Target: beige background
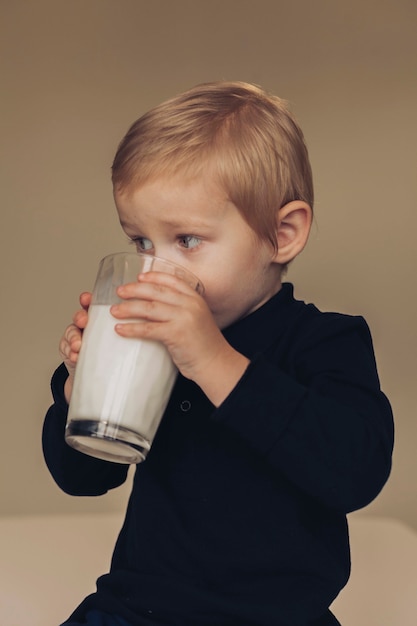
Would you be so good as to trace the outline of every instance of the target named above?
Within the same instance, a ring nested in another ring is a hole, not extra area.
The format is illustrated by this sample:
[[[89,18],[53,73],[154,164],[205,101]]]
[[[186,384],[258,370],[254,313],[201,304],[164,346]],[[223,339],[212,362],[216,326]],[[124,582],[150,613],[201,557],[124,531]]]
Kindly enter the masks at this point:
[[[417,528],[416,311],[416,219],[417,5],[414,0],[211,0],[207,2],[187,0],[1,0],[1,16],[1,210],[2,360],[1,364],[0,515],[17,514],[118,510],[126,505],[127,487],[101,498],[70,498],[57,489],[44,466],[40,442],[43,416],[50,402],[49,379],[58,362],[57,343],[76,306],[79,292],[92,286],[98,260],[105,254],[127,247],[113,208],[108,172],[116,145],[131,122],[157,102],[199,82],[223,78],[253,81],[289,100],[305,132],[315,173],[316,221],[308,247],[289,272],[299,298],[315,302],[320,308],[363,314],[371,325],[382,384],[395,409],[397,438],[392,477],[380,497],[367,510],[368,514],[396,517]]]

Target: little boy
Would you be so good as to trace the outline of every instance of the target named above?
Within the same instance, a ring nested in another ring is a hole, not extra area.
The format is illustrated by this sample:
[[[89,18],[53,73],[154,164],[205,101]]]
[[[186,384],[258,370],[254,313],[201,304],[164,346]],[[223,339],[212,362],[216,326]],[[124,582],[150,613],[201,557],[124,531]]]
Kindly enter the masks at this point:
[[[125,521],[115,547],[110,572],[97,579],[97,591],[85,599],[64,624],[92,624],[100,626],[328,626],[339,624],[328,608],[348,579],[350,564],[346,513],[367,505],[379,493],[390,472],[393,437],[391,406],[380,390],[370,334],[363,318],[323,312],[294,298],[292,284],[281,282],[285,268],[306,245],[312,217],[313,193],[311,170],[302,133],[283,101],[249,84],[223,82],[201,85],[153,109],[134,123],[120,144],[113,165],[114,198],[122,227],[139,252],[153,254],[181,264],[199,277],[206,291],[202,297],[179,278],[153,271],[118,289],[123,302],[112,308],[116,330],[121,336],[154,339],[165,343],[180,373],[148,458],[137,467]],[[61,340],[60,349],[64,362],[53,375],[52,387],[55,402],[46,415],[43,437],[45,459],[56,483],[71,495],[101,495],[125,482],[128,467],[87,456],[65,445],[64,431],[74,372],[91,295],[83,293],[80,300],[82,306]]]

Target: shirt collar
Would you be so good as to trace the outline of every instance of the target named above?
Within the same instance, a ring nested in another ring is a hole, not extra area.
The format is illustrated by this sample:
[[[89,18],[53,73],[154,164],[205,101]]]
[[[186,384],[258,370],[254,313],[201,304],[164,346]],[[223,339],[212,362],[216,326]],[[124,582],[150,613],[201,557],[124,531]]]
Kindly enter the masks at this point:
[[[251,359],[258,353],[262,352],[282,335],[290,321],[303,303],[294,299],[293,292],[293,285],[289,283],[283,283],[280,290],[273,297],[260,307],[247,316],[238,320],[224,330],[223,335],[232,346],[247,357]]]

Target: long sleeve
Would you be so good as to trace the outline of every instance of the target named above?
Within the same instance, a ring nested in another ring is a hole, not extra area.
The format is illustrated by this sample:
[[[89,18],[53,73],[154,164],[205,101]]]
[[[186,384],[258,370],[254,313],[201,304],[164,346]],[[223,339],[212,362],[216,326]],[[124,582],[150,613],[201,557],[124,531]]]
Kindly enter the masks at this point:
[[[67,374],[66,366],[62,365],[54,373],[51,384],[54,402],[47,412],[44,423],[42,437],[42,443],[45,460],[49,470],[55,481],[62,490],[71,495],[90,496],[103,495],[109,490],[122,484],[127,477],[128,466],[99,460],[77,451],[65,443],[65,429],[68,407],[63,393],[63,389]]]
[[[349,578],[350,563],[346,513],[370,502],[384,485],[390,470],[393,441],[393,424],[390,406],[380,389],[369,329],[362,318],[326,313],[293,298],[292,286],[287,284],[263,306],[223,331],[228,342],[251,361],[244,375],[220,407],[215,408],[197,385],[179,374],[157,434],[145,462],[138,464],[125,520],[113,554],[111,570],[97,581],[97,591],[86,599],[71,618],[82,622],[89,609],[98,608],[132,621],[132,615],[145,622],[151,612],[160,623],[189,625],[223,623],[226,616],[233,616],[233,623],[272,625],[334,624],[328,608]],[[65,373],[59,370],[53,382],[55,402],[46,419],[44,441],[47,461],[58,484],[71,493],[102,493],[123,479],[125,468],[86,457],[67,447],[64,441],[66,405],[61,392]]]
[[[247,441],[274,467],[296,486],[328,507],[347,512],[363,507],[376,497],[390,474],[393,440],[393,423],[390,405],[380,389],[369,331],[363,318],[319,313],[307,321],[301,315],[292,327],[291,340],[285,347],[281,340],[264,352],[255,356],[242,380],[213,417]]]

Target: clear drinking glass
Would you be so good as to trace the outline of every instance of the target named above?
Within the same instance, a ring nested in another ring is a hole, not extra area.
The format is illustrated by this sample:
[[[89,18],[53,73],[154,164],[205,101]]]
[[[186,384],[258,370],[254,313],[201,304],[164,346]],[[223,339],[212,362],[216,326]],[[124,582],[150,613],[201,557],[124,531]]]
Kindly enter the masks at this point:
[[[199,292],[203,293],[203,287],[198,278],[182,267],[160,258],[141,253],[114,253],[101,260],[92,296],[87,327],[84,331],[82,344],[76,369],[65,434],[67,444],[91,456],[121,463],[137,463],[145,460],[165,409],[177,375],[177,370],[165,346],[157,341],[122,337],[114,331],[115,324],[121,322],[110,314],[110,306],[121,301],[115,292],[119,285],[136,281],[138,274],[149,271],[165,272],[178,276]]]

